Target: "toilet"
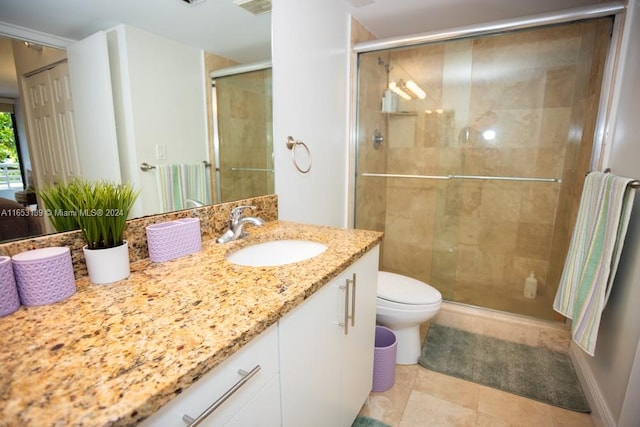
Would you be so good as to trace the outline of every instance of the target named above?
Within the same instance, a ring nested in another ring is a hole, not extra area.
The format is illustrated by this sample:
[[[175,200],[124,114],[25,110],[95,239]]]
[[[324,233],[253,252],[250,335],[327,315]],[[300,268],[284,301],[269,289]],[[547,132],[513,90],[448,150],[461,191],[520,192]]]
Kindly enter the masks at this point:
[[[377,323],[390,329],[395,333],[397,340],[397,349],[396,364],[405,365],[416,364],[421,353],[420,324],[430,319],[438,313],[442,302],[442,295],[438,290],[423,282],[409,277],[394,273],[378,271],[376,318]]]

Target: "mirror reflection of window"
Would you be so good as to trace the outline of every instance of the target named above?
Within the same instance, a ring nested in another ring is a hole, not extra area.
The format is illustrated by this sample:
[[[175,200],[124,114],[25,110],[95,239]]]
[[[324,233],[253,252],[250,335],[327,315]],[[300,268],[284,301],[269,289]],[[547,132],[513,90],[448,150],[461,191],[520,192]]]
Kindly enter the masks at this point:
[[[214,147],[216,162],[216,186],[217,202],[225,202],[274,193],[274,177],[272,127],[272,75],[271,68],[214,78],[213,86]]]

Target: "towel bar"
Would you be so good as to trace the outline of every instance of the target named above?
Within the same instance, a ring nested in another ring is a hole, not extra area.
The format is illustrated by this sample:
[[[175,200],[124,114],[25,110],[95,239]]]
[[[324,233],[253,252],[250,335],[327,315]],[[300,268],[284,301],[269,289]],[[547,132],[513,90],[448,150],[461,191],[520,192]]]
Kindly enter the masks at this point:
[[[634,180],[629,182],[628,186],[632,188],[636,189],[640,188],[640,181],[638,180]],[[603,172],[604,173],[609,173],[611,172],[611,168],[605,168]]]
[[[144,162],[142,164],[141,162],[140,169],[144,172],[146,172],[157,168],[155,167],[157,166],[153,165],[148,164],[150,163]],[[206,166],[204,167],[210,167],[211,165],[211,163],[207,161],[203,161],[202,163]]]

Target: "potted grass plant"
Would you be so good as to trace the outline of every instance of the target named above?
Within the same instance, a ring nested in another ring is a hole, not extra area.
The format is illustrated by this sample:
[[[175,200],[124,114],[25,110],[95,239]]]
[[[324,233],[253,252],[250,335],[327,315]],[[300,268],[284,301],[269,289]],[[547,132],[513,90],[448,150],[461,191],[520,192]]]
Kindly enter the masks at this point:
[[[67,183],[55,185],[38,192],[50,214],[50,219],[55,228],[75,226],[71,229],[80,229],[86,242],[83,250],[91,283],[100,284],[111,283],[128,277],[130,273],[128,243],[123,237],[128,215],[139,193],[130,184],[119,184],[107,181],[87,181],[78,179]]]
[[[79,181],[74,181],[67,184],[59,184],[53,185],[37,192],[37,194],[43,202],[48,211],[48,217],[56,231],[62,232],[80,229],[75,215],[67,215],[68,212],[74,212],[74,199],[78,191]]]

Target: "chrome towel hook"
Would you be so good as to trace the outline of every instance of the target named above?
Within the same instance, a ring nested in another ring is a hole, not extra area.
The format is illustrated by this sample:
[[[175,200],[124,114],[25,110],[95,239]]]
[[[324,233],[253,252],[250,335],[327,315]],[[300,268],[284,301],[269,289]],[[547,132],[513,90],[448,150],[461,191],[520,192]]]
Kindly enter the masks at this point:
[[[303,141],[295,140],[292,136],[288,136],[286,144],[287,149],[291,150],[292,156],[292,160],[297,170],[302,173],[305,174],[309,172],[311,168],[312,164],[312,160],[310,151],[308,147]],[[307,154],[308,162],[308,166],[304,169],[300,167],[296,158],[296,152],[295,148],[299,145],[302,146],[305,150]]]

